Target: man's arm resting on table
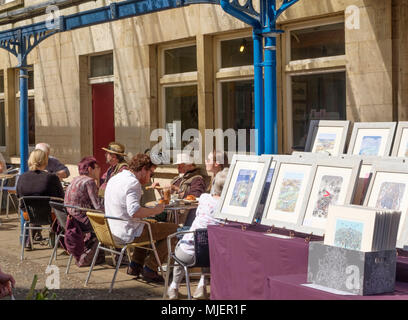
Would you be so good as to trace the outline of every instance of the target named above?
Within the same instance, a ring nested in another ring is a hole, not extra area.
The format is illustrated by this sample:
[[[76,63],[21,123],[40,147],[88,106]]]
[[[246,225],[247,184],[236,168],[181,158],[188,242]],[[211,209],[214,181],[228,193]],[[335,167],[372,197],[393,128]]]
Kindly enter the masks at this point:
[[[163,204],[158,204],[157,206],[153,208],[149,208],[141,207],[132,215],[132,219],[141,219],[154,216],[164,211],[165,205]]]

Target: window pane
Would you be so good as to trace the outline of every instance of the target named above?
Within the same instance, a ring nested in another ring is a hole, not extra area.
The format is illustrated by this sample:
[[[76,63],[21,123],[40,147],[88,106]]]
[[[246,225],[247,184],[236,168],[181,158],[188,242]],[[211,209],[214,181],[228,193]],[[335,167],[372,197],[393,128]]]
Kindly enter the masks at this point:
[[[247,152],[251,151],[250,148],[250,129],[255,129],[254,104],[254,84],[253,80],[246,80],[244,81],[240,81],[226,82],[222,83],[222,109],[223,129],[224,131],[231,128],[237,131],[239,129],[247,129],[246,134],[246,138]],[[227,148],[227,139],[224,143],[225,149]],[[237,148],[238,146],[238,140],[237,142]]]
[[[221,67],[224,68],[232,67],[249,65],[253,65],[254,62],[253,57],[253,41],[251,37],[246,37],[248,38],[244,38],[222,41],[221,42]]]
[[[28,130],[29,138],[29,145],[35,145],[35,107],[34,99],[29,99],[28,102],[28,121],[29,126]]]
[[[196,45],[192,46],[164,50],[165,68],[165,74],[171,74],[188,72],[197,71],[197,64],[196,49]]]
[[[174,121],[181,121],[181,127],[182,133],[186,130],[192,128],[198,129],[198,109],[197,86],[193,85],[194,86],[167,87],[165,89],[166,123],[171,123]]]
[[[294,149],[303,150],[307,136],[308,125],[310,120],[346,120],[346,81],[345,72],[336,72],[338,73],[317,74],[313,75],[295,76],[292,77],[292,99],[293,121],[293,143]]]
[[[90,56],[91,72],[91,77],[108,76],[113,75],[113,54],[112,53],[108,54],[95,56]]]
[[[5,105],[3,100],[1,101],[0,102],[0,146],[4,146],[6,145],[5,130],[5,124],[6,126],[5,119]]]
[[[34,89],[34,72],[33,70],[29,70],[28,73],[28,90]]]
[[[304,59],[324,57],[340,55],[345,55],[345,36],[344,23],[338,23],[325,26],[321,26],[298,30],[294,30],[290,32],[291,38],[291,60],[300,60]]]
[[[0,73],[0,93],[4,93],[4,77],[3,73]]]

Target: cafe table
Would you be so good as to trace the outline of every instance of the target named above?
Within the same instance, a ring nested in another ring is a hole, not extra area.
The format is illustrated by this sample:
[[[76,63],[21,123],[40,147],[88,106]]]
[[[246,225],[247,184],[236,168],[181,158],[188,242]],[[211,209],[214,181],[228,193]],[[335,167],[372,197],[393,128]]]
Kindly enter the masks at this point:
[[[168,212],[170,215],[170,219],[168,217],[168,221],[174,220],[175,224],[179,225],[179,215],[183,210],[187,210],[196,209],[198,206],[198,201],[192,202],[188,202],[185,200],[179,200],[181,201],[170,202],[169,204],[165,205],[165,207],[164,211]],[[145,207],[150,208],[156,207],[155,206],[159,203],[156,201],[150,201],[145,204]],[[173,217],[175,219],[171,219]]]

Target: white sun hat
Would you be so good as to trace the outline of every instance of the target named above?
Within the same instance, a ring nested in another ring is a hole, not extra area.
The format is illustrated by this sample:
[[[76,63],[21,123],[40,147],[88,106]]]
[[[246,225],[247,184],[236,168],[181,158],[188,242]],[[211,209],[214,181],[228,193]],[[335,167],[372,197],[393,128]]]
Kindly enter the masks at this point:
[[[187,153],[183,152],[182,153],[178,153],[176,158],[176,162],[173,164],[177,164],[176,165],[184,163],[185,164],[193,164],[194,162],[194,158]]]

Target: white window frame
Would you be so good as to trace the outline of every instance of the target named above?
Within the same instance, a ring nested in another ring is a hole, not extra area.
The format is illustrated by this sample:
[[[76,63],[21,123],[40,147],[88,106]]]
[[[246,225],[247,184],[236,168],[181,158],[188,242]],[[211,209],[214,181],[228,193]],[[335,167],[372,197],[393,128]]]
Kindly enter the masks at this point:
[[[293,76],[318,74],[342,72],[346,72],[346,54],[326,57],[322,57],[310,59],[296,60],[291,61],[291,32],[296,30],[328,25],[344,22],[344,16],[339,16],[337,17],[331,17],[310,22],[302,22],[283,26],[284,31],[282,44],[283,44],[282,52],[283,52],[282,62],[283,90],[284,122],[287,126],[283,126],[283,133],[285,142],[283,148],[285,153],[291,153],[293,145],[293,117],[292,94],[292,90],[291,85]]]

